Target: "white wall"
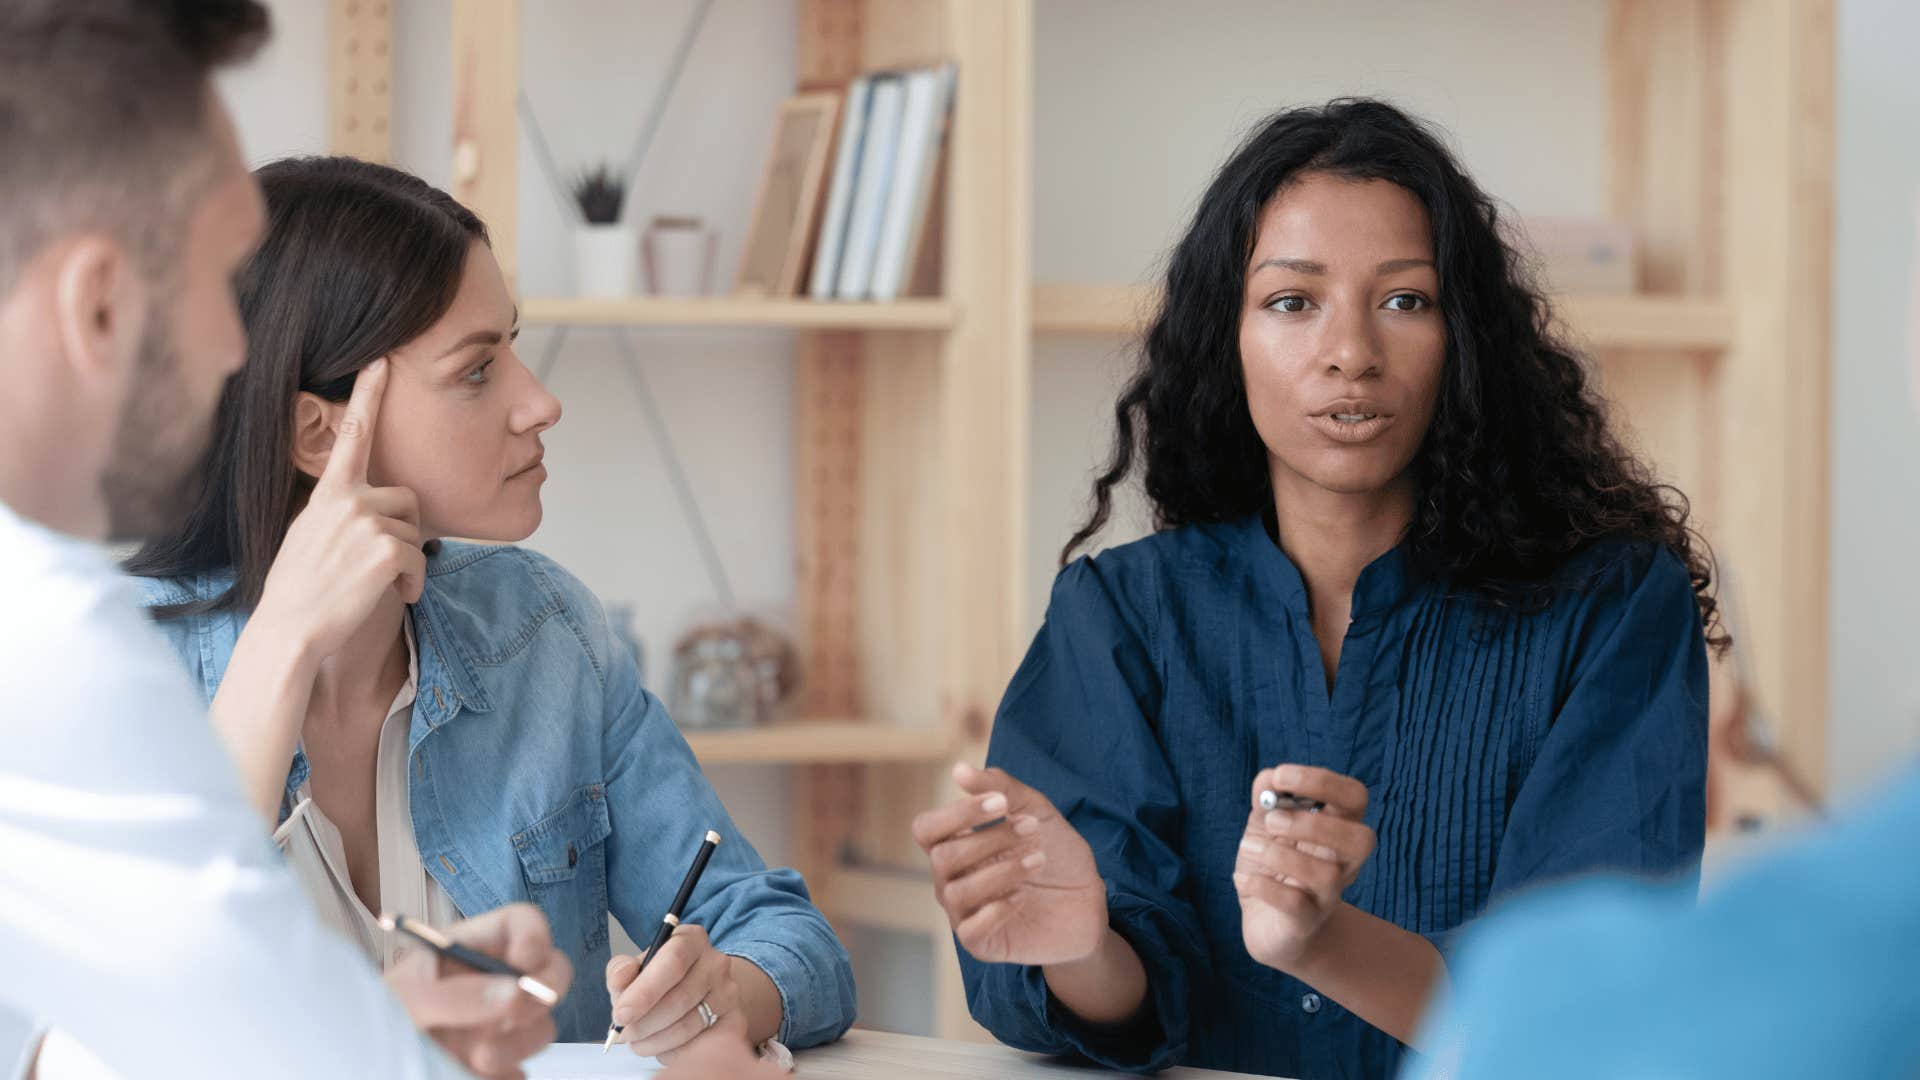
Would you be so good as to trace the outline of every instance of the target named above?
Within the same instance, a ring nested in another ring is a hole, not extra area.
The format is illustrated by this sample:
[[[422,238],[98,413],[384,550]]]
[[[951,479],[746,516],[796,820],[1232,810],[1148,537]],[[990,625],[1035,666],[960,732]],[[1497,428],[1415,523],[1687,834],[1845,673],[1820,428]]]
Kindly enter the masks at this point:
[[[264,0],[272,10],[273,35],[251,64],[221,73],[217,82],[234,119],[248,160],[256,164],[291,154],[325,152],[327,139],[327,5],[304,0]]]
[[[1915,570],[1916,541],[1920,539],[1920,431],[1907,373],[1911,285],[1915,271],[1915,214],[1920,188],[1920,78],[1914,71],[1914,46],[1920,39],[1920,7],[1907,0],[1845,0],[1840,4],[1834,289],[1830,649],[1832,713],[1830,775],[1837,790],[1852,790],[1882,777],[1920,751],[1920,576]]]

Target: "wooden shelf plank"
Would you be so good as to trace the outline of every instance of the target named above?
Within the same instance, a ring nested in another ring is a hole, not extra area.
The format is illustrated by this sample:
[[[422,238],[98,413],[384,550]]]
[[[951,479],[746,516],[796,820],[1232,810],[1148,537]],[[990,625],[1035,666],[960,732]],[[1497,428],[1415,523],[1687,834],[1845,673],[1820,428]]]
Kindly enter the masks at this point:
[[[1718,351],[1731,344],[1733,318],[1730,306],[1718,300],[1663,296],[1605,295],[1593,294],[1554,297],[1555,311],[1577,340],[1593,348],[1634,348]]]
[[[523,320],[537,324],[709,327],[746,326],[810,329],[947,329],[954,324],[953,306],[940,300],[908,300],[882,304],[717,298],[653,299],[534,298],[523,303]],[[1664,297],[1587,295],[1558,297],[1555,303],[1574,333],[1596,347],[1719,349],[1729,342],[1731,319],[1730,307],[1718,301]],[[1143,287],[1104,285],[1043,285],[1034,290],[1034,327],[1037,332],[1104,335],[1131,333],[1150,310],[1153,290]]]
[[[946,931],[948,924],[934,897],[930,877],[925,873],[840,866],[831,870],[820,883],[813,883],[819,906],[832,922],[840,925],[899,932],[927,934]]]
[[[1119,335],[1132,334],[1143,328],[1157,299],[1158,290],[1154,287],[1105,284],[1056,284],[1035,284],[1033,289],[1032,312],[1033,327],[1036,333],[1095,335]]]
[[[1560,295],[1554,298],[1555,309],[1577,340],[1592,348],[1716,350],[1729,346],[1732,332],[1731,307],[1718,300],[1664,296]],[[1151,314],[1156,290],[1146,286],[1051,284],[1034,287],[1033,322],[1037,333],[1121,335],[1135,332]]]
[[[701,765],[730,764],[785,764],[802,763],[943,762],[952,754],[952,737],[945,729],[897,727],[886,723],[839,720],[798,720],[739,730],[685,732],[689,743]]]
[[[760,327],[806,329],[942,330],[955,325],[955,306],[940,299],[910,299],[879,303],[716,297],[664,298],[649,297],[605,298],[540,297],[522,301],[521,318],[526,324],[549,324],[654,327]]]

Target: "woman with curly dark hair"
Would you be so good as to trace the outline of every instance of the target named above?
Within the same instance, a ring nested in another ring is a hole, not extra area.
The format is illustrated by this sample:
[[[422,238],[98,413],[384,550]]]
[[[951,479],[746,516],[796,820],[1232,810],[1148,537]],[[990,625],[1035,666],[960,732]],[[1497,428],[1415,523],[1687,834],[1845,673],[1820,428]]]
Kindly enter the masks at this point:
[[[1159,529],[1149,538],[1070,563],[1057,578],[1046,622],[1000,707],[985,770],[955,769],[966,796],[914,822],[959,941],[972,1014],[1006,1043],[1137,1070],[1184,1064],[1311,1077],[1388,1075],[1444,974],[1448,935],[1510,890],[1596,869],[1692,876],[1703,848],[1708,634],[1718,639],[1708,552],[1689,528],[1686,503],[1622,446],[1580,361],[1551,330],[1548,306],[1503,238],[1496,209],[1425,125],[1378,101],[1344,100],[1272,116],[1219,171],[1172,256],[1139,371],[1118,400],[1115,449],[1068,557],[1106,524],[1112,489],[1141,469]]]

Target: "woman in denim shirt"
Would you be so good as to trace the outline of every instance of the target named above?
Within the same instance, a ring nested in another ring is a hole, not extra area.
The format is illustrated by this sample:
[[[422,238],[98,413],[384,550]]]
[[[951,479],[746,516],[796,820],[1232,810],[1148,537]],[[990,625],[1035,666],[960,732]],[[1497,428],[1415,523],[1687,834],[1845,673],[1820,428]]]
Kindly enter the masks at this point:
[[[666,1056],[705,1035],[808,1046],[836,1039],[853,1021],[855,997],[847,955],[792,869],[769,870],[734,825],[590,591],[550,560],[523,549],[441,541],[452,535],[513,542],[540,523],[541,435],[561,409],[513,353],[517,314],[481,222],[447,195],[400,171],[340,157],[281,161],[258,171],[270,215],[267,238],[236,283],[251,355],[225,392],[195,509],[180,533],[142,548],[128,568],[145,577],[157,620],[211,701],[211,715],[263,814],[276,823],[318,905],[380,962],[393,963],[399,949],[370,923],[383,908],[433,918],[473,915],[519,899],[537,903],[579,973],[605,971],[608,993],[577,992],[554,1011],[561,1040],[594,1040],[617,1020],[637,1052]],[[638,981],[634,957],[610,958],[608,912],[641,935],[655,928],[708,828],[723,837],[677,932]]]

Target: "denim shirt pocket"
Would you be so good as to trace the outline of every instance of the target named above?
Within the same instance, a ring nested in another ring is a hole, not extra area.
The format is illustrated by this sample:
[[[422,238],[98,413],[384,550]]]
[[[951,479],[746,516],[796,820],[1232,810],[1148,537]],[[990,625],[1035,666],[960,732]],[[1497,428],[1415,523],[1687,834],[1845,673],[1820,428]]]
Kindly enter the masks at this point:
[[[561,807],[512,837],[532,900],[549,920],[555,945],[576,956],[586,955],[606,943],[608,935],[608,898],[606,840],[612,830],[603,785],[595,783],[574,790]]]

